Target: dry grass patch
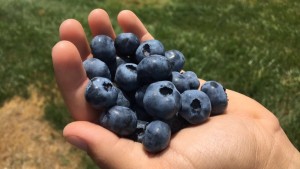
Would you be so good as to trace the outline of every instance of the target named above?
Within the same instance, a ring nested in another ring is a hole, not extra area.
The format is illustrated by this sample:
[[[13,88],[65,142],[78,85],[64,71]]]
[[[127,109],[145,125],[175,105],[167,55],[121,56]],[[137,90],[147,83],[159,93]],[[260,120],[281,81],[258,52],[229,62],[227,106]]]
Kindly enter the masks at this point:
[[[63,138],[61,132],[52,128],[48,122],[44,120],[43,115],[44,103],[44,99],[38,95],[36,91],[32,91],[30,99],[24,99],[19,97],[15,97],[4,104],[0,111],[0,168],[15,169],[31,168],[56,169],[62,169],[79,168],[82,156],[79,151],[70,146]]]

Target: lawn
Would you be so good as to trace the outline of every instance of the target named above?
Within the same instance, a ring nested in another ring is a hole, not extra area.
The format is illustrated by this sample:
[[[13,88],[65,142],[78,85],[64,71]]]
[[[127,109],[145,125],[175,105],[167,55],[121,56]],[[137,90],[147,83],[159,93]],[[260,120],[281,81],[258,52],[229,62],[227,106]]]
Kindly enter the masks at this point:
[[[172,0],[148,0],[144,1],[130,0],[125,1],[109,0],[100,1],[92,0],[88,1],[82,0],[54,0],[50,1],[42,0],[0,0],[0,44],[0,104],[16,95],[28,97],[27,86],[33,86],[49,100],[45,110],[45,116],[59,131],[70,120],[56,87],[51,60],[51,48],[58,40],[58,27],[63,20],[70,18],[75,18],[83,24],[89,39],[91,38],[87,22],[87,16],[92,9],[101,7],[107,10],[110,15],[117,33],[121,33],[116,21],[116,16],[121,9],[131,9],[139,16],[153,36],[163,42],[166,49],[177,49],[182,51],[186,57],[186,64],[185,69],[195,71],[199,77],[208,80],[217,80],[224,84],[226,88],[232,89],[247,95],[257,100],[269,109],[278,117],[282,126],[295,146],[300,149],[300,65],[300,2],[296,0],[268,0],[264,1],[246,0],[192,0],[186,1]]]

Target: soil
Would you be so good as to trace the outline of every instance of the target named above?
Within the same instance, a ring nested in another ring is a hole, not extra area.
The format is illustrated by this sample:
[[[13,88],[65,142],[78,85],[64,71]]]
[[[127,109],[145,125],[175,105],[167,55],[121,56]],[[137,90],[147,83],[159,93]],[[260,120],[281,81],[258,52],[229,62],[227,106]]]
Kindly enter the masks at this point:
[[[73,147],[66,142],[62,136],[62,132],[55,129],[43,118],[44,112],[43,113],[44,105],[44,99],[35,92],[33,91],[29,99],[24,99],[19,97],[15,97],[3,105],[0,109],[0,168],[3,169],[70,169],[70,168],[74,169],[79,167],[83,153]]]

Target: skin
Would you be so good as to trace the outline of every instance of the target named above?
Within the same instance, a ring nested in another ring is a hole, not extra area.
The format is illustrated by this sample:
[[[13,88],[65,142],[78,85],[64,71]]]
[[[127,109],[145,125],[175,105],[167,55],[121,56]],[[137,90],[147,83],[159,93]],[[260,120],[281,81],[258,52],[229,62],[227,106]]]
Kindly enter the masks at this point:
[[[61,40],[52,48],[52,57],[56,80],[60,91],[67,107],[74,120],[64,128],[63,134],[67,141],[79,148],[87,152],[94,162],[102,168],[170,168],[174,169],[179,168],[191,169],[196,168],[214,169],[237,168],[243,169],[266,168],[274,169],[291,168],[300,168],[300,153],[291,143],[282,129],[277,119],[270,111],[254,100],[237,92],[231,90],[227,90],[229,102],[226,112],[221,115],[212,117],[205,123],[201,125],[185,128],[172,137],[169,147],[160,153],[156,154],[150,154],[145,151],[140,143],[134,142],[130,140],[118,137],[113,133],[94,123],[96,119],[96,112],[88,104],[85,100],[84,93],[88,80],[81,62],[91,56],[91,54],[86,35],[80,23],[73,19],[68,19],[61,24],[59,31]],[[136,34],[142,42],[153,38],[136,15],[132,11],[125,10],[120,12],[117,18],[119,25],[124,32],[131,32]],[[103,34],[115,38],[116,36],[107,13],[101,9],[95,9],[89,14],[88,19],[89,24],[92,35]],[[204,81],[200,80],[202,85]]]

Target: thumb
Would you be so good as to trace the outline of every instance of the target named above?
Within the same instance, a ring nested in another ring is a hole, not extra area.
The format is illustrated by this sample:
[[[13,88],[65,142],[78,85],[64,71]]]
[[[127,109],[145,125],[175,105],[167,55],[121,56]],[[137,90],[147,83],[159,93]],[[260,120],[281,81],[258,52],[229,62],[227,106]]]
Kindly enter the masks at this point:
[[[141,168],[142,165],[145,165],[145,157],[146,155],[141,144],[132,141],[124,138],[120,138],[116,135],[108,130],[96,124],[85,121],[77,121],[69,124],[64,128],[63,134],[67,141],[73,145],[87,152],[92,159],[102,168]]]

